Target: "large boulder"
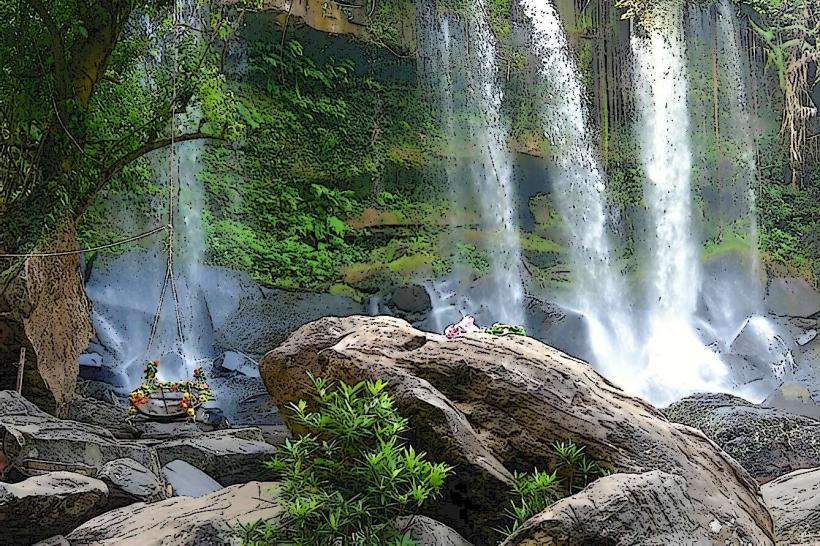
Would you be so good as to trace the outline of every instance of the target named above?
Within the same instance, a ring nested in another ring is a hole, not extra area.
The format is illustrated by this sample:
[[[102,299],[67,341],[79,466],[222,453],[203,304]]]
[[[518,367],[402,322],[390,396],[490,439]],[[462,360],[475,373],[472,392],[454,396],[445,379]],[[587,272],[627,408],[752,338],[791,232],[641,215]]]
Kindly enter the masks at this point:
[[[102,512],[106,504],[109,490],[102,481],[70,472],[53,472],[30,478],[16,484],[0,483],[0,543],[12,545],[29,544],[56,534],[66,533],[78,525]]]
[[[248,428],[213,431],[196,436],[178,439],[157,444],[156,448],[161,464],[165,465],[175,460],[185,461],[212,477],[223,486],[252,481],[261,477],[264,472],[263,462],[272,457],[275,447],[265,442],[259,429]]]
[[[67,542],[74,546],[100,546],[104,544],[122,546],[157,546],[161,545],[192,546],[230,544],[237,540],[233,530],[239,525],[275,518],[283,512],[281,506],[272,500],[278,495],[279,486],[274,483],[251,482],[226,488],[202,497],[176,497],[152,504],[137,504],[108,512],[87,522],[66,535]]]
[[[106,463],[96,477],[106,483],[109,491],[108,509],[113,509],[139,502],[151,503],[167,498],[165,485],[162,478],[134,460],[124,458]]]
[[[45,413],[14,391],[0,391],[0,474],[7,468],[12,468],[27,476],[54,470],[68,470],[94,477],[106,463],[125,457],[134,460],[155,474],[159,474],[159,462],[156,453],[151,447],[137,443],[117,440],[108,430],[100,427],[68,420],[62,420]]]
[[[777,546],[814,546],[820,543],[820,468],[795,471],[765,484],[761,489],[766,503],[774,519],[776,542]]]
[[[766,303],[769,311],[777,316],[809,317],[820,312],[820,293],[810,285],[802,278],[786,277],[788,278],[773,278],[770,282],[767,290]]]
[[[15,389],[20,348],[26,348],[23,388],[23,393],[44,409],[59,416],[64,416],[69,402],[73,396],[79,369],[79,356],[87,346],[93,332],[90,318],[91,312],[79,272],[79,254],[57,257],[37,257],[26,259],[16,278],[4,280],[4,286],[0,293],[0,389]],[[66,225],[48,246],[56,250],[76,250],[78,246],[74,230]],[[10,264],[1,259],[0,270],[5,270]]]
[[[742,465],[754,478],[763,483],[798,469],[820,466],[820,421],[773,408],[761,407],[736,396],[725,394],[696,394],[678,401],[664,410],[670,420],[699,429]]]
[[[809,417],[816,419],[820,419],[820,404],[817,403],[809,390],[805,385],[794,381],[790,381],[782,384],[769,395],[761,404],[761,406],[774,408],[783,410],[793,414]]]
[[[687,481],[684,477],[656,470],[641,474],[616,474],[598,479],[578,494],[562,499],[528,521],[504,542],[502,546],[588,545],[631,546],[642,544],[746,544],[753,543],[743,529],[736,528],[733,521],[714,521],[704,526],[687,491]]]
[[[400,411],[410,420],[409,441],[432,458],[455,466],[442,500],[432,505],[427,514],[450,526],[476,544],[490,544],[499,539],[490,529],[504,526],[510,470],[528,470],[554,465],[553,441],[570,440],[586,447],[587,453],[608,468],[636,474],[658,469],[682,478],[692,520],[707,530],[716,521],[722,526],[732,523],[733,532],[755,544],[772,544],[772,521],[760,498],[758,486],[740,466],[700,432],[668,421],[660,411],[615,387],[586,364],[530,338],[472,333],[454,340],[413,329],[407,322],[389,317],[329,317],[304,326],[261,360],[260,373],[278,406],[312,397],[306,371],[321,377],[349,382],[380,378],[389,382]]]

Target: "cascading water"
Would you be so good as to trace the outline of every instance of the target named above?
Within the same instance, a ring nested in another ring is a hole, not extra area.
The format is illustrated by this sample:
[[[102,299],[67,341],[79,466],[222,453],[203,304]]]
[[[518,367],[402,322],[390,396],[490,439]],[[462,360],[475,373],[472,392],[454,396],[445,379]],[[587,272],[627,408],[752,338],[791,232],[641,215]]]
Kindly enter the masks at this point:
[[[556,189],[553,193],[566,228],[573,269],[574,301],[566,302],[566,306],[574,308],[587,318],[591,348],[596,360],[611,379],[626,387],[636,381],[633,356],[637,349],[629,309],[629,296],[615,260],[609,234],[605,177],[596,155],[584,101],[584,94],[575,61],[570,54],[566,36],[555,8],[548,2],[521,0],[520,5],[531,22],[530,49],[540,62],[539,73],[549,92],[542,102],[541,114],[545,135],[550,142],[556,167]]]
[[[166,221],[165,215],[172,179],[177,184],[173,191],[174,220],[171,235],[174,239],[174,286],[167,286],[164,298],[160,298],[167,258],[164,242],[159,238],[152,238],[147,249],[131,252],[131,259],[114,260],[103,266],[96,267],[86,285],[86,291],[93,303],[93,315],[96,337],[88,352],[100,354],[106,380],[127,390],[140,382],[145,359],[160,358],[162,362],[159,372],[160,379],[177,379],[191,376],[194,369],[213,357],[212,334],[207,307],[200,285],[201,266],[204,257],[206,241],[201,216],[204,204],[204,191],[198,177],[201,169],[200,157],[206,145],[201,141],[188,141],[151,153],[152,177],[156,184],[168,187],[160,192],[151,207],[158,212],[142,222]],[[202,14],[197,0],[183,0],[177,6],[179,21],[192,27]],[[168,66],[175,61],[168,43],[157,43],[145,63],[153,67]],[[198,112],[177,112],[173,130],[178,133],[199,122]],[[134,208],[132,203],[121,223],[134,225]],[[151,340],[152,323],[158,312],[157,332]],[[146,31],[149,38],[153,36],[150,19],[146,19]]]
[[[483,322],[498,321],[524,325],[524,290],[521,278],[519,241],[511,180],[512,162],[507,149],[507,134],[501,118],[502,91],[499,84],[494,38],[482,18],[485,8],[483,0],[479,1],[460,17],[438,15],[432,3],[420,8],[419,50],[442,112],[442,128],[447,140],[445,172],[455,211],[473,203],[489,264],[489,272],[477,289],[469,290],[457,270],[446,281],[433,285],[433,328],[440,329],[448,322],[457,321],[461,315],[474,314]],[[462,231],[459,225],[472,211],[451,218],[453,234]],[[451,244],[453,248],[463,242],[454,237]]]
[[[636,82],[643,164],[647,182],[645,188],[647,212],[652,227],[646,237],[647,335],[645,349],[647,396],[657,402],[670,401],[684,393],[695,391],[726,391],[727,369],[716,354],[704,345],[695,326],[702,278],[698,238],[693,219],[693,198],[691,190],[692,153],[689,137],[689,116],[687,105],[686,46],[683,33],[683,4],[678,2],[663,10],[663,27],[650,23],[643,34],[633,33],[631,44],[636,63]]]

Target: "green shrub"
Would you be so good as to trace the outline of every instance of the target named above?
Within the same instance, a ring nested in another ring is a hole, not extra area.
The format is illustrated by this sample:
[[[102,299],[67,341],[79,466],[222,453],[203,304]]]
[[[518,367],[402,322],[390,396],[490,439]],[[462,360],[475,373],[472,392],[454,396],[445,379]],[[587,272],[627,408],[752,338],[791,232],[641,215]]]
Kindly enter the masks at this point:
[[[551,472],[536,469],[531,473],[514,473],[511,495],[510,506],[507,510],[508,517],[512,520],[511,526],[499,531],[507,537],[519,529],[527,520],[541,512],[552,504],[565,497],[578,492],[599,477],[610,474],[612,471],[603,467],[584,453],[584,449],[569,441],[553,443],[553,450],[558,461],[556,468]]]
[[[304,400],[292,405],[294,423],[309,431],[294,441],[288,441],[266,465],[277,474],[284,483],[280,500],[286,510],[282,520],[241,527],[240,533],[244,544],[292,544],[300,546],[349,545],[411,545],[412,541],[395,530],[396,517],[416,512],[425,501],[436,498],[450,469],[446,464],[428,462],[424,454],[405,444],[400,435],[407,430],[407,420],[399,415],[383,381],[361,382],[351,387],[343,382],[333,386],[321,378],[310,377],[316,391],[314,412]]]

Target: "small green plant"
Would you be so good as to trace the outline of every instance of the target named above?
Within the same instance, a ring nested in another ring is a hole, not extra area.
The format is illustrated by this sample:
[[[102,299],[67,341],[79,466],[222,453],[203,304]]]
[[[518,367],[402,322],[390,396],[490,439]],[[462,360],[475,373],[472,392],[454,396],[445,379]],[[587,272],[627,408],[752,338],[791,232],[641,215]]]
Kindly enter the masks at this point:
[[[553,443],[553,450],[558,461],[556,468],[551,472],[536,469],[531,473],[514,473],[511,495],[510,506],[507,510],[508,517],[512,520],[508,527],[498,531],[506,536],[513,534],[529,519],[559,500],[581,490],[597,478],[610,474],[612,471],[599,465],[597,461],[588,457],[584,452],[584,447],[569,441],[562,441]]]
[[[485,329],[485,332],[491,334],[499,336],[515,335],[522,336],[527,336],[526,329],[522,326],[498,323],[496,323]]]
[[[410,537],[397,532],[395,524],[397,517],[417,511],[425,502],[438,496],[445,479],[451,468],[445,464],[428,462],[425,454],[404,443],[400,435],[407,430],[407,420],[399,415],[383,381],[367,381],[351,386],[342,382],[337,385],[310,375],[316,394],[313,412],[305,400],[291,405],[294,423],[309,431],[294,441],[288,441],[265,466],[277,473],[283,483],[280,501],[285,509],[285,516],[277,522],[263,522],[242,526],[237,532],[245,545],[290,544],[301,546],[327,546],[339,544],[362,546],[381,545],[410,546]]]

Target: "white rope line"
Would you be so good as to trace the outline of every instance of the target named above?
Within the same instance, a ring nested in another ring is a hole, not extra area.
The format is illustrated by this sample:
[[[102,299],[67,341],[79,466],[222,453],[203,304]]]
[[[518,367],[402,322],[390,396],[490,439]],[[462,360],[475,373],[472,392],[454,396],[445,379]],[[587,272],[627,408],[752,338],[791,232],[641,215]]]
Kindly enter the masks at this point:
[[[37,252],[25,253],[0,254],[0,258],[27,258],[54,257],[74,255],[97,251],[115,247],[148,237],[165,230],[170,231],[171,225],[167,225],[157,227],[149,231],[118,241],[94,247],[68,251]]]
[[[184,343],[179,298],[176,285],[173,265],[174,247],[174,213],[175,197],[179,184],[179,167],[175,155],[176,110],[177,90],[177,79],[179,52],[179,46],[177,37],[178,27],[178,1],[174,0],[172,23],[172,32],[174,51],[174,60],[172,74],[171,121],[171,129],[169,155],[169,179],[167,215],[168,231],[166,271],[160,294],[159,301],[146,348],[146,357],[150,351],[157,333],[164,301],[170,284],[174,305],[178,340]]]

